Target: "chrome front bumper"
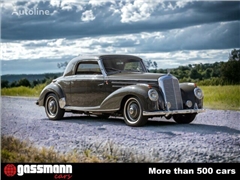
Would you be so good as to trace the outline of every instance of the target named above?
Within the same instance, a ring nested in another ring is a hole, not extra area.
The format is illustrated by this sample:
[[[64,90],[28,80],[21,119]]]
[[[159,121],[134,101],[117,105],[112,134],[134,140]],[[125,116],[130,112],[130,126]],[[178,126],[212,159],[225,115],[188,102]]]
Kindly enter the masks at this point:
[[[150,111],[152,112],[147,111],[143,111],[143,116],[154,116],[163,115],[167,116],[177,114],[185,114],[200,113],[205,112],[205,109],[186,109],[182,110],[177,110],[161,111]]]

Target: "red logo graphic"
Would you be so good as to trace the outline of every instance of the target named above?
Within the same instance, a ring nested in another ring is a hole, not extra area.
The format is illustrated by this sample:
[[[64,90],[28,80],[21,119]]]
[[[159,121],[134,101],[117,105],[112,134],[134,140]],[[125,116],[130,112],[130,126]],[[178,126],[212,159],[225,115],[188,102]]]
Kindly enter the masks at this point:
[[[9,177],[11,177],[15,175],[17,171],[15,165],[13,164],[7,164],[4,168],[4,174]]]

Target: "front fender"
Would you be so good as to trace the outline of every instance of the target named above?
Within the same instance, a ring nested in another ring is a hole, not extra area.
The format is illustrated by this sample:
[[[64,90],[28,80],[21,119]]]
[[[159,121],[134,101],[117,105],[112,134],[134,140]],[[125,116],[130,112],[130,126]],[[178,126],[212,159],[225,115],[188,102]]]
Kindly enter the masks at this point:
[[[195,103],[197,103],[198,107],[199,108],[203,108],[203,99],[199,100],[201,99],[196,98],[196,96],[194,94],[194,89],[198,87],[193,83],[180,83],[180,85],[179,83],[182,95],[183,104],[185,105],[185,103],[187,100],[191,100],[193,103],[193,107],[191,108],[193,108]]]
[[[123,87],[118,89],[105,98],[105,99],[101,104],[101,109],[118,109],[118,111],[121,107],[121,104],[123,99],[128,96],[136,96],[140,101],[143,107],[143,110],[147,110],[148,109],[148,105],[150,102],[149,98],[148,97],[148,90],[151,88],[146,84],[138,84],[136,85],[132,85]]]
[[[39,97],[37,101],[37,105],[42,106],[44,106],[45,102],[45,98],[49,93],[53,93],[56,94],[59,99],[64,98],[62,97],[66,97],[65,96],[61,88],[58,84],[51,82],[53,83],[48,84],[41,92]]]

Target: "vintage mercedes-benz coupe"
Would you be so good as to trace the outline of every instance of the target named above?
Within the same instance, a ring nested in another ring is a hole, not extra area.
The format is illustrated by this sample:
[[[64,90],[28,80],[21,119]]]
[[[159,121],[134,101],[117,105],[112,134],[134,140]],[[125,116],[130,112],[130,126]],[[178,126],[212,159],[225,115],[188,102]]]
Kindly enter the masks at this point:
[[[195,118],[198,113],[204,112],[203,105],[203,91],[193,83],[179,83],[178,79],[169,73],[168,74],[150,73],[146,67],[143,60],[139,57],[131,55],[108,55],[86,56],[87,57],[80,56],[73,59],[69,62],[62,76],[55,79],[43,89],[36,104],[40,106],[44,106],[46,114],[50,120],[58,120],[63,118],[65,112],[79,113],[89,115],[94,115],[106,118],[113,116],[123,117],[126,124],[130,126],[142,126],[146,124],[149,118],[158,117],[164,117],[167,119],[173,118],[176,123],[191,123]]]

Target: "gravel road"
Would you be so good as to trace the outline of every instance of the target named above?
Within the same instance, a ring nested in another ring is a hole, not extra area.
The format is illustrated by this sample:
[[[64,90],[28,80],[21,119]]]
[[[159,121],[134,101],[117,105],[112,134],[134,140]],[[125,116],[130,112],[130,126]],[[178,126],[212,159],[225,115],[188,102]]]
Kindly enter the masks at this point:
[[[240,162],[240,111],[207,110],[203,114],[198,114],[195,121],[188,125],[177,124],[172,120],[167,120],[163,118],[158,118],[152,119],[143,127],[128,127],[121,118],[110,117],[109,119],[102,119],[95,117],[66,113],[64,119],[60,121],[54,121],[48,120],[45,114],[44,108],[35,105],[35,98],[12,97],[6,97],[2,96],[1,99],[1,135],[12,135],[23,140],[30,140],[37,146],[54,147],[55,150],[65,153],[74,150],[80,151],[90,149],[94,152],[107,151],[113,155],[120,155],[124,158],[134,157],[135,161],[162,162],[219,162]]]

